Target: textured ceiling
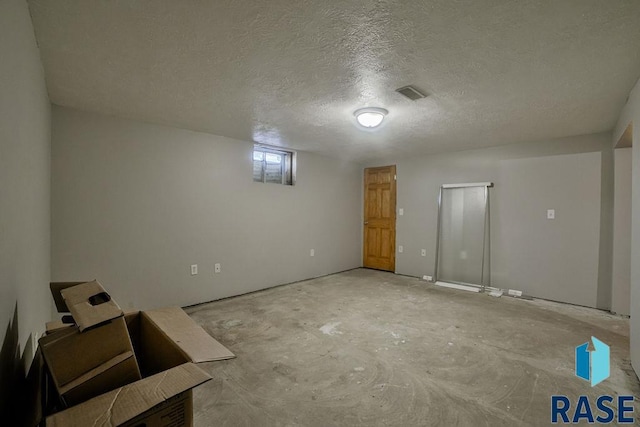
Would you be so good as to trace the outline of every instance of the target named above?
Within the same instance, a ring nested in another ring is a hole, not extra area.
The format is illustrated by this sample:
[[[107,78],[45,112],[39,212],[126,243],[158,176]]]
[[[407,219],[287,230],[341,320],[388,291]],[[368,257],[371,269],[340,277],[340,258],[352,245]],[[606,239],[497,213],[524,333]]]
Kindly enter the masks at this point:
[[[611,130],[640,71],[640,0],[559,0],[537,1],[481,0],[392,1],[232,0],[201,1],[149,0],[30,0],[30,7],[41,52],[51,101],[55,104],[213,133],[239,139],[280,145],[363,161],[385,157],[449,151]],[[366,132],[356,126],[352,111],[365,106],[385,107],[390,112],[381,129]],[[414,103],[393,90],[411,83],[430,95]]]

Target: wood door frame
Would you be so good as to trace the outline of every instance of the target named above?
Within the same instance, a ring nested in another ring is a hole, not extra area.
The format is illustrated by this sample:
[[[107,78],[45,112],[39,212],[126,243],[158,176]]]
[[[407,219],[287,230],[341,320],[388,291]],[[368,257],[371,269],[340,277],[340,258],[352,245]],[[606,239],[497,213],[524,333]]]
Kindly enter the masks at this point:
[[[397,168],[395,164],[391,165],[365,168],[363,172],[363,238],[363,245],[362,249],[363,267],[368,268],[376,268],[374,267],[367,266],[367,256],[368,252],[367,245],[367,224],[369,219],[367,218],[368,194],[367,188],[368,184],[367,179],[367,172],[371,170],[391,168],[391,212],[390,225],[391,229],[390,246],[390,260],[391,264],[388,270],[383,270],[386,271],[395,272],[396,264],[396,240],[397,206]]]

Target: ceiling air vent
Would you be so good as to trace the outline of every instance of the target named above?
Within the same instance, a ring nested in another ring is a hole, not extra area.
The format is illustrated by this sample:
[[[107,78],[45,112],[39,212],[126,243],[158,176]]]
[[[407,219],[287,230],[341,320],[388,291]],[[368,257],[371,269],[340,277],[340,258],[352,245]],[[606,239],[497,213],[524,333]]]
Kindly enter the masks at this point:
[[[426,95],[421,92],[416,88],[413,86],[409,85],[396,89],[396,91],[413,101],[426,97]]]

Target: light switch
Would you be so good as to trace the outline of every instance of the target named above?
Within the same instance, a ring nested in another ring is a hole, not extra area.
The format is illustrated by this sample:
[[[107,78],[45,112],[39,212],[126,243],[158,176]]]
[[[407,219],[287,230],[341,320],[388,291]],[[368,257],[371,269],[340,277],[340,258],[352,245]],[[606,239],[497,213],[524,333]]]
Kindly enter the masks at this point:
[[[553,209],[548,209],[547,212],[547,219],[555,219],[555,210]]]
[[[399,245],[398,250],[399,253],[403,253],[403,249],[404,249],[402,245]]]
[[[403,216],[404,214],[404,210],[405,209],[401,208],[399,210],[399,216]]]

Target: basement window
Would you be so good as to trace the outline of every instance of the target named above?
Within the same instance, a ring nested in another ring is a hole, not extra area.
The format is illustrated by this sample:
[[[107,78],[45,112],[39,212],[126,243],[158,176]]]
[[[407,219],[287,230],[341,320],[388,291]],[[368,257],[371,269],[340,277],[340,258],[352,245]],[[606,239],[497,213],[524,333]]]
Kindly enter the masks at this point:
[[[257,182],[282,184],[283,185],[293,185],[295,180],[295,152],[262,145],[254,145],[253,156],[253,180]]]

